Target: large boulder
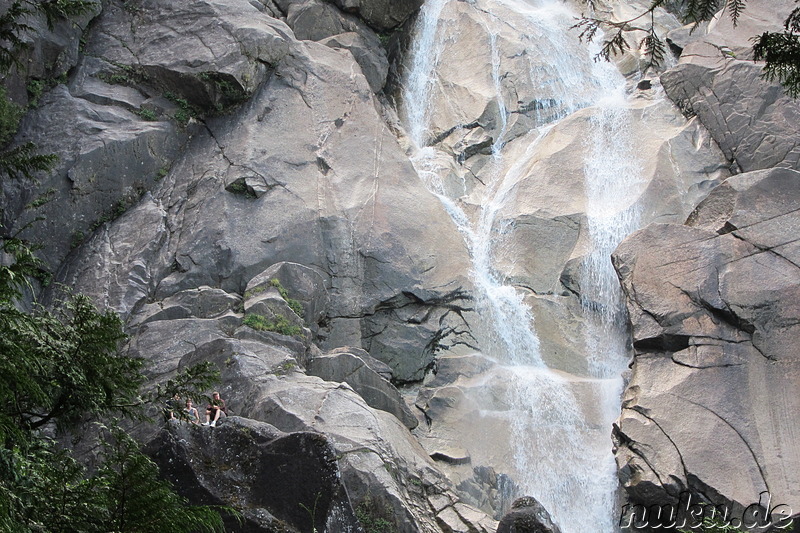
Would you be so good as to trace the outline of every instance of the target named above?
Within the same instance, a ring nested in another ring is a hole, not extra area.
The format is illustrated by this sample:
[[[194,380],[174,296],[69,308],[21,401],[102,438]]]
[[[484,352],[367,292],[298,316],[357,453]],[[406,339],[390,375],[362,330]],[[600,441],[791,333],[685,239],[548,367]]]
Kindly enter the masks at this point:
[[[496,533],[561,533],[560,529],[552,520],[546,509],[537,501],[531,497],[523,497],[514,501],[509,512],[501,520]]]
[[[333,48],[345,49],[350,51],[375,92],[382,90],[386,81],[389,65],[386,53],[375,31],[354,15],[344,13],[333,4],[320,0],[285,1],[286,22],[292,29],[297,39],[318,41]]]
[[[422,5],[424,0],[325,0],[333,3],[346,12],[356,14],[363,19],[371,26],[378,31],[392,30],[401,24]]]
[[[794,392],[799,384],[800,360],[794,347],[800,339],[800,252],[794,236],[800,228],[800,173],[783,168],[732,176],[699,205],[686,224],[652,225],[626,239],[613,256],[627,299],[635,352],[633,372],[624,397],[623,411],[615,427],[616,456],[623,485],[633,503],[676,503],[682,491],[689,491],[697,500],[742,510],[768,490],[774,502],[800,508],[800,494],[784,472],[795,470],[800,462],[796,447],[786,445],[800,428],[800,400]]]
[[[227,505],[242,511],[241,523],[231,519],[229,526],[234,531],[262,532],[289,531],[360,531],[359,524],[340,477],[334,450],[323,434],[306,432],[284,433],[268,424],[238,417],[228,417],[215,428],[197,426],[172,420],[146,448],[158,464],[164,477],[169,480],[180,494],[195,504]]]
[[[105,77],[111,79],[144,85],[161,92],[183,98],[201,110],[223,109],[251,95],[265,79],[272,67],[291,51],[291,30],[282,22],[267,15],[246,0],[195,0],[177,3],[154,0],[137,0],[123,3],[112,3],[103,15],[87,45],[86,54],[107,62]]]

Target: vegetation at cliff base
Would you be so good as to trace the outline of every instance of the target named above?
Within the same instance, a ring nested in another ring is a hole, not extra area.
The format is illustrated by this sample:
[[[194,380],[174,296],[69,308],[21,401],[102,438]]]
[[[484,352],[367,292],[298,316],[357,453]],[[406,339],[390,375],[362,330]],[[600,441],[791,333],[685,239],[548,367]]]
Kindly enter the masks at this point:
[[[48,309],[35,303],[25,306],[24,301],[30,298],[34,280],[42,275],[40,264],[30,247],[15,238],[0,237],[0,388],[0,529],[4,532],[130,532],[169,531],[174,532],[223,531],[222,518],[216,508],[188,506],[159,475],[157,466],[141,451],[137,443],[115,423],[119,420],[145,420],[145,408],[175,393],[194,392],[207,387],[217,377],[206,364],[178,375],[168,386],[149,393],[143,390],[142,360],[118,354],[118,347],[125,338],[120,318],[111,311],[98,311],[87,297],[69,293]],[[63,444],[68,435],[97,435],[99,454],[94,472],[90,474]]]
[[[655,28],[655,12],[657,8],[668,8],[679,13],[685,23],[697,25],[701,22],[710,20],[721,10],[726,10],[735,27],[746,6],[747,0],[652,0],[648,8],[630,19],[617,21],[585,14],[574,27],[581,29],[580,38],[591,42],[598,36],[598,32],[604,33],[598,58],[608,60],[613,56],[623,53],[631,47],[624,37],[630,32],[637,31],[644,32],[644,36],[637,44],[649,61],[645,68],[662,63],[667,53],[666,44]],[[785,19],[782,31],[764,33],[752,38],[755,61],[764,61],[763,76],[767,80],[780,82],[790,96],[796,98],[800,95],[800,7],[796,7]],[[596,0],[584,0],[593,14],[596,8]]]

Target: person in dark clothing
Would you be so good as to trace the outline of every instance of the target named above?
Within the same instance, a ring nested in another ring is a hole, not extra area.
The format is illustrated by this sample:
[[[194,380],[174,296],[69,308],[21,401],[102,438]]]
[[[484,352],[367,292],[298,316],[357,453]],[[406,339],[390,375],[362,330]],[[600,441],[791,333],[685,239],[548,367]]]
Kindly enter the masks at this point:
[[[177,392],[174,396],[165,402],[164,415],[166,420],[176,419],[175,412],[181,410],[181,399]]]
[[[206,412],[206,422],[202,425],[209,425],[214,428],[220,417],[227,416],[227,411],[224,400],[220,398],[219,392],[213,392],[211,402],[207,407]]]

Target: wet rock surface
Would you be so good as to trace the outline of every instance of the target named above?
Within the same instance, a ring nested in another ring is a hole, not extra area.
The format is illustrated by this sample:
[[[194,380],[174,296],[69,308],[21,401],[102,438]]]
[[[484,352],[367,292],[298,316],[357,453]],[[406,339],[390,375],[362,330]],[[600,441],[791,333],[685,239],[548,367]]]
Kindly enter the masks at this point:
[[[514,501],[509,512],[501,520],[496,533],[559,533],[562,531],[553,522],[548,512],[541,504],[531,497],[523,497]]]
[[[61,281],[121,314],[131,337],[127,353],[147,359],[150,384],[162,382],[192,363],[210,361],[223,372],[222,394],[236,415],[214,429],[177,425],[139,431],[166,472],[197,503],[224,503],[244,510],[248,530],[347,530],[366,520],[386,520],[399,531],[491,532],[518,487],[506,472],[514,462],[508,418],[521,406],[508,404],[515,375],[478,352],[470,252],[441,202],[424,187],[410,159],[409,139],[381,94],[389,67],[384,45],[393,31],[404,32],[420,0],[191,0],[184,2],[112,0],[76,23],[45,31],[41,20],[26,56],[35,67],[5,81],[13,98],[25,104],[30,80],[67,77],[45,92],[25,119],[16,142],[31,141],[60,157],[55,171],[36,184],[3,182],[3,226],[13,233],[41,213],[47,218],[22,234],[43,242],[42,256]],[[687,489],[707,501],[744,506],[769,489],[775,500],[800,508],[797,492],[786,476],[800,461],[792,447],[797,421],[798,248],[797,104],[759,77],[759,68],[743,60],[747,43],[729,42],[724,18],[705,34],[676,29],[671,38],[683,50],[680,65],[639,85],[628,111],[641,177],[619,202],[639,209],[644,229],[620,247],[614,258],[627,295],[636,358],[614,435],[621,478],[632,502],[665,503]],[[494,19],[481,1],[449,2],[443,16],[447,30],[429,137],[445,155],[434,163],[451,169],[441,187],[472,218],[491,178],[507,176],[492,235],[497,250],[515,250],[497,261],[496,271],[518,288],[532,309],[544,359],[566,379],[580,409],[596,415],[585,352],[581,270],[587,250],[587,206],[584,179],[585,133],[601,112],[587,105],[589,87],[564,87],[549,66],[562,48],[547,49],[537,34],[518,39],[523,20],[509,11]],[[742,23],[751,34],[776,17],[762,2],[751,0]],[[524,524],[542,513],[528,504],[511,511]],[[51,189],[54,199],[34,212],[24,206]],[[272,325],[253,328],[246,316],[258,315]],[[474,429],[480,416],[492,439]],[[626,58],[628,72],[636,72],[636,58]],[[299,505],[317,504],[314,518]],[[492,156],[496,146],[505,150],[502,162]],[[544,431],[531,440],[548,445]],[[606,439],[610,428],[592,427]],[[528,50],[545,51],[542,61]]]

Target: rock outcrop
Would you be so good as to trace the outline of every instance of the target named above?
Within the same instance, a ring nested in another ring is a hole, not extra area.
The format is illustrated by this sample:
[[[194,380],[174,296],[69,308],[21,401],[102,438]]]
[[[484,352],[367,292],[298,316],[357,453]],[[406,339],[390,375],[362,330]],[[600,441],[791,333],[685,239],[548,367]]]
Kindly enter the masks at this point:
[[[29,141],[60,156],[56,171],[36,184],[3,183],[4,225],[12,233],[41,213],[47,220],[24,235],[44,238],[42,254],[60,280],[122,316],[130,336],[127,354],[147,360],[150,385],[159,384],[190,364],[209,361],[223,371],[220,390],[236,415],[211,432],[200,428],[139,426],[133,429],[192,501],[222,503],[244,510],[249,529],[272,531],[280,521],[297,530],[341,531],[371,518],[385,520],[399,531],[494,531],[496,522],[464,502],[408,430],[419,422],[392,383],[421,379],[439,347],[457,341],[461,310],[469,302],[468,254],[461,237],[437,199],[426,190],[384,119],[381,103],[373,96],[385,80],[386,56],[372,28],[390,30],[409,16],[419,3],[348,3],[346,14],[336,4],[322,3],[343,26],[319,37],[325,44],[300,39],[302,7],[320,3],[260,2],[241,0],[194,0],[180,3],[154,1],[108,2],[84,37],[85,47],[67,81],[43,95],[38,108],[27,116],[16,142]],[[297,472],[297,493],[279,494],[262,486],[272,467]],[[23,207],[49,188],[54,200],[33,213]],[[325,365],[331,359],[351,365],[344,375],[340,365]],[[319,508],[312,518],[298,504]],[[311,367],[326,379],[306,374]]]
[[[561,533],[561,530],[553,522],[547,511],[543,508],[541,504],[531,497],[523,497],[514,501],[509,512],[502,519],[498,527],[497,533]]]
[[[558,24],[573,17],[563,6],[539,12],[485,0],[445,2],[441,17],[441,47],[431,51],[438,70],[428,86],[430,122],[419,137],[409,116],[400,63],[391,76],[385,45],[401,43],[422,0],[108,0],[73,24],[31,20],[26,72],[14,72],[2,82],[15,102],[32,105],[16,138],[60,157],[53,172],[35,183],[3,182],[0,206],[4,231],[43,242],[40,254],[61,282],[123,316],[130,338],[126,353],[146,359],[149,385],[156,386],[193,363],[210,362],[222,372],[221,392],[235,414],[215,429],[170,424],[133,428],[171,480],[194,502],[227,504],[243,511],[247,530],[357,531],[370,520],[389,524],[399,532],[490,532],[521,487],[518,469],[534,479],[538,465],[516,461],[515,438],[540,451],[559,442],[547,433],[563,422],[543,416],[527,427],[531,405],[566,400],[549,412],[583,417],[580,431],[604,444],[610,429],[600,413],[609,393],[590,368],[586,331],[600,305],[589,298],[584,275],[592,237],[586,152],[609,147],[585,136],[600,121],[633,148],[636,179],[617,195],[609,211],[634,214],[640,231],[619,247],[614,259],[627,299],[636,357],[614,434],[621,478],[632,503],[675,503],[685,490],[705,501],[742,508],[769,490],[774,501],[800,508],[800,494],[789,478],[800,462],[791,444],[800,427],[797,397],[800,251],[795,242],[800,208],[800,106],[763,79],[723,17],[691,33],[666,12],[657,18],[682,59],[658,79],[629,80],[630,97],[624,105],[601,105],[596,79],[619,74],[581,47]],[[491,248],[491,274],[520,290],[535,319],[538,352],[559,377],[563,395],[547,396],[530,386],[519,403],[520,373],[495,359],[472,281],[471,234],[481,217]],[[751,33],[776,21],[793,2],[750,0],[739,30]],[[559,531],[526,499],[503,520],[502,530]],[[636,74],[642,59],[631,53],[619,62],[625,74]]]
[[[364,400],[371,407],[391,413],[410,429],[414,429],[418,424],[417,418],[410,410],[398,391],[385,376],[386,371],[391,372],[389,367],[372,358],[367,352],[359,349],[340,348],[332,352],[315,356],[309,367],[309,373],[328,381],[344,382],[351,386]]]
[[[350,504],[338,470],[335,452],[322,434],[311,432],[283,433],[271,425],[237,417],[229,417],[215,428],[203,427],[172,420],[147,447],[164,475],[185,498],[208,505],[230,505],[242,511],[242,522],[230,519],[231,531],[269,532],[274,531],[361,531],[355,513]]]
[[[300,328],[291,334],[248,322],[247,300],[219,289],[205,288],[184,290],[162,301],[147,304],[131,316],[130,324],[135,328],[128,354],[146,359],[152,383],[160,383],[172,377],[177,370],[208,361],[221,370],[220,392],[233,416],[214,430],[235,426],[217,440],[208,428],[177,429],[171,426],[159,432],[145,425],[135,429],[140,439],[147,442],[161,464],[171,465],[168,471],[197,501],[221,503],[249,510],[247,520],[264,528],[278,518],[306,531],[302,508],[286,508],[287,501],[259,488],[249,465],[274,447],[284,442],[305,442],[312,448],[305,456],[285,458],[293,468],[307,459],[309,472],[317,467],[337,480],[325,486],[317,520],[347,519],[351,508],[360,516],[384,520],[398,531],[438,531],[440,521],[452,524],[451,530],[493,532],[496,523],[481,512],[461,502],[448,481],[407,428],[417,422],[388,378],[392,370],[358,348],[344,348],[322,355]],[[296,265],[283,263],[256,276],[247,286],[259,296],[269,295],[274,309],[286,314],[293,312],[272,283],[263,294],[256,290],[266,281],[280,278],[288,294],[304,295],[299,287],[313,287],[313,275],[303,283],[291,282],[311,273]],[[238,492],[225,489],[242,480],[249,480]],[[305,303],[324,299],[305,292]],[[224,457],[211,458],[220,449],[228,449]],[[346,493],[345,501],[338,497],[340,484]],[[326,380],[305,372],[309,367]],[[330,521],[326,531],[339,531]],[[225,439],[239,439],[238,444],[230,444]],[[274,462],[265,456],[266,465]]]
[[[660,76],[665,91],[684,113],[697,116],[713,137],[728,159],[742,172],[776,167],[800,169],[800,149],[795,142],[800,122],[800,104],[788,96],[778,84],[763,80],[761,66],[752,62],[751,37],[767,30],[776,32],[795,5],[791,0],[757,1],[748,2],[739,23],[735,26],[724,13],[710,25],[708,29],[683,47],[679,65]]]
[[[698,207],[685,225],[652,225],[628,238],[613,255],[628,301],[636,356],[631,379],[624,397],[622,415],[614,432],[621,478],[633,502],[676,502],[682,492],[688,491],[705,501],[744,509],[768,490],[774,501],[800,509],[800,495],[786,475],[800,460],[795,448],[784,443],[800,428],[800,399],[789,391],[797,389],[800,361],[793,347],[800,337],[800,257],[793,228],[800,226],[800,173],[785,168],[736,175],[717,188]]]
[[[148,298],[163,299],[179,291],[207,285],[242,294],[248,279],[270,265],[289,260],[317,271],[328,291],[330,303],[324,316],[314,316],[313,329],[324,347],[358,345],[393,367],[397,381],[419,379],[458,318],[451,311],[464,304],[468,258],[464,243],[437,200],[425,190],[376,108],[371,91],[350,53],[295,40],[287,27],[244,2],[240,8],[251,13],[251,25],[270,38],[259,40],[260,56],[240,50],[242,69],[254,61],[259,65],[279,61],[256,95],[232,117],[207,118],[196,126],[190,143],[178,151],[180,137],[148,138],[150,130],[177,131],[173,121],[142,122],[143,127],[124,127],[131,150],[152,146],[157,157],[143,160],[132,179],[147,179],[144,196],[111,225],[100,225],[62,268],[61,279],[126,315]],[[74,193],[78,184],[96,174],[87,170],[71,180],[56,176],[66,187],[61,201],[48,204],[48,223],[58,235],[79,231],[82,210],[98,210],[104,189],[93,187],[85,198]],[[203,50],[193,59],[195,33],[170,35],[187,55],[181,61],[192,63],[191,72],[180,75],[197,78],[214,68]],[[182,72],[182,67],[168,67],[167,56],[162,67],[147,70],[151,86],[163,86],[157,73]],[[69,237],[51,242],[53,263],[69,251]],[[109,102],[101,104],[104,112],[126,115],[135,125],[141,122],[136,115]],[[202,2],[182,5],[196,15],[203,5],[210,20],[222,15]],[[71,136],[77,146],[90,146],[86,135],[78,132]],[[64,87],[56,92],[69,102],[75,100]],[[141,57],[154,42],[141,42]],[[105,154],[111,145],[107,140],[97,148]],[[113,164],[127,165],[125,157],[116,157]],[[97,128],[86,128],[93,136],[102,137]],[[113,179],[125,178],[124,165]],[[421,228],[416,222],[426,218],[429,224]],[[88,78],[75,83],[84,88]],[[61,128],[75,122],[64,119]]]
[[[736,31],[724,14],[694,34],[675,34],[682,50],[679,65],[661,76],[666,92],[686,114],[693,114],[706,127],[738,173],[710,192],[683,224],[654,224],[629,237],[614,253],[614,262],[627,298],[635,355],[630,381],[623,397],[623,410],[614,431],[620,478],[633,504],[677,504],[681,497],[724,506],[736,516],[769,493],[772,504],[800,508],[800,494],[785,473],[795,469],[800,457],[789,443],[800,426],[796,390],[799,362],[792,346],[797,343],[800,285],[795,231],[800,222],[800,177],[795,139],[800,135],[800,106],[785,95],[781,86],[760,79],[760,66],[748,61],[750,35],[780,27],[793,2],[749,2]]]

